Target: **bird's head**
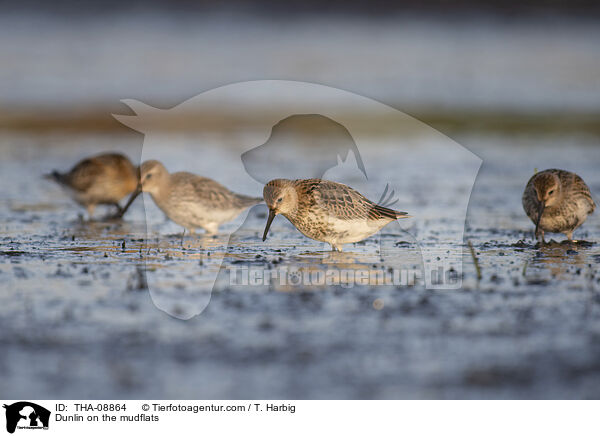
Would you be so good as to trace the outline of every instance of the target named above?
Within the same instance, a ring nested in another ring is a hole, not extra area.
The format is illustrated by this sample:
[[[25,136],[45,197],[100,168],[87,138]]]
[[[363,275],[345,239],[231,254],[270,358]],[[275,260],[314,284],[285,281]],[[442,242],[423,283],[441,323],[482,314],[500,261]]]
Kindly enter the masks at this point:
[[[293,213],[298,208],[298,198],[296,190],[290,180],[284,179],[275,179],[267,183],[263,190],[263,197],[269,210],[269,214],[263,237],[263,241],[265,240],[272,221],[277,214],[281,214],[285,215]]]
[[[158,161],[154,160],[150,160],[144,162],[140,167],[140,186],[142,191],[152,194],[157,194],[161,187],[167,183],[169,174],[165,167]]]
[[[553,173],[540,173],[534,178],[533,183],[534,189],[535,189],[538,201],[544,205],[544,207],[551,207],[558,203],[561,193],[561,186],[559,177]]]

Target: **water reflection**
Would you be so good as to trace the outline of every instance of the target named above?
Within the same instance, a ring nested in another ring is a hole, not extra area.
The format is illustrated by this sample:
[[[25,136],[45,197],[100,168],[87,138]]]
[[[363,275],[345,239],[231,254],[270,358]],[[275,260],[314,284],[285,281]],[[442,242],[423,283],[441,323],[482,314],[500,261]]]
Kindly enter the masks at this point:
[[[576,243],[570,243],[567,241],[559,243],[554,241],[538,246],[536,251],[529,257],[529,269],[536,271],[537,275],[550,274],[551,278],[564,280],[572,276],[574,271],[585,267],[589,257],[589,249],[594,245],[584,241]]]

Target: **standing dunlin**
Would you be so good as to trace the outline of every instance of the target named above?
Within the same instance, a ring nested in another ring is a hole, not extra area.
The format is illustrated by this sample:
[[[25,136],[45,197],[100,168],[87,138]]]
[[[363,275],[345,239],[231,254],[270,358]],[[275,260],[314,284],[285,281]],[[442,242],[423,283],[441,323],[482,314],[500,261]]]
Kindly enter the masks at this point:
[[[136,191],[131,197],[125,209],[125,211],[141,191],[149,193],[158,207],[165,213],[167,217],[193,234],[196,228],[203,228],[207,234],[217,233],[219,225],[232,220],[247,208],[263,201],[260,197],[251,197],[234,193],[214,180],[196,175],[188,172],[178,172],[170,174],[162,164],[154,159],[143,163],[140,168],[140,185]]]
[[[536,225],[535,232],[536,237],[540,237],[544,243],[544,232],[559,233],[564,233],[570,241],[572,241],[573,231],[586,221],[587,216],[595,211],[595,205],[588,187],[578,175],[567,171],[556,169],[550,169],[536,173],[528,182],[522,197],[523,208],[528,216]]]
[[[339,183],[318,179],[289,180],[285,179],[276,179],[267,183],[264,188],[263,195],[269,210],[269,214],[263,237],[264,242],[274,217],[278,214],[282,214],[302,233],[309,238],[329,243],[333,250],[341,251],[343,244],[360,241],[372,235],[391,222],[399,218],[410,218],[407,213],[397,211],[375,204],[358,192],[347,186]]]
[[[135,190],[138,183],[137,169],[126,156],[118,153],[106,153],[85,159],[76,164],[69,172],[61,173],[54,171],[45,177],[57,182],[67,191],[76,202],[86,208],[91,219],[96,206],[100,204],[115,205],[120,212],[119,201]]]

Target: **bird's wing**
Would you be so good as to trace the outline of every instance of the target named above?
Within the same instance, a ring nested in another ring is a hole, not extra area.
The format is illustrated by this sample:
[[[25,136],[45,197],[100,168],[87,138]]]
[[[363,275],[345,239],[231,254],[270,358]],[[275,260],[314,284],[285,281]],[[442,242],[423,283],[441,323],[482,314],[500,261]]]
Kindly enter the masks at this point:
[[[324,180],[314,179],[311,179],[301,182],[301,190],[309,194],[303,198],[312,199],[313,207],[319,207],[329,215],[342,220],[390,219],[394,220],[402,216],[406,215],[406,213],[393,210],[376,204],[371,201],[355,190],[345,185],[338,183]]]
[[[569,196],[577,197],[585,199],[589,206],[589,213],[592,213],[595,209],[595,205],[589,188],[584,181],[580,176],[574,173],[570,173],[565,171],[561,171],[559,175],[564,186],[569,186],[570,188]]]
[[[69,187],[77,191],[84,192],[88,190],[96,181],[96,179],[104,174],[105,170],[103,162],[99,159],[95,157],[87,158],[81,161],[73,167],[71,171],[64,175],[63,180]]]
[[[180,172],[172,175],[173,180],[178,188],[177,196],[181,201],[188,202],[205,202],[211,205],[211,207],[218,209],[226,209],[238,207],[237,195],[219,183],[209,178],[198,176],[192,173]]]

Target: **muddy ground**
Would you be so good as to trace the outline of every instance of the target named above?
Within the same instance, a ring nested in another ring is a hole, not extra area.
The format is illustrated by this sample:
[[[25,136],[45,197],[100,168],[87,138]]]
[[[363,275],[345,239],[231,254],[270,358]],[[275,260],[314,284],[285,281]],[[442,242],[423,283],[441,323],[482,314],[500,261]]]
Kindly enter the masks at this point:
[[[341,266],[350,270],[388,269],[399,265],[414,270],[422,268],[421,251],[424,246],[442,247],[445,242],[443,218],[449,205],[432,204],[417,183],[399,195],[401,206],[418,217],[419,209],[427,210],[427,224],[389,225],[379,236],[347,247],[343,257],[331,257],[322,244],[306,239],[279,216],[266,243],[261,242],[266,206],[256,205],[240,223],[230,225],[220,237],[184,236],[179,228],[165,220],[149,199],[138,200],[122,222],[100,220],[90,223],[77,216],[83,213],[60,189],[40,177],[53,168],[64,169],[81,157],[106,149],[118,149],[139,160],[142,140],[114,135],[23,135],[6,132],[1,138],[0,237],[0,390],[5,398],[305,398],[600,398],[600,222],[595,214],[576,233],[580,244],[564,244],[564,235],[553,235],[555,242],[541,248],[532,241],[533,226],[521,210],[520,195],[534,168],[558,167],[578,171],[596,195],[600,190],[600,150],[594,138],[571,136],[567,138],[471,134],[455,138],[483,160],[469,203],[462,254],[462,283],[457,290],[430,290],[421,284],[381,286],[336,284],[307,286],[253,286],[230,282],[230,270],[308,267],[316,269]],[[257,185],[247,185],[222,171],[220,181],[241,191],[255,190]],[[235,147],[218,152],[214,164],[221,165],[241,153]],[[374,193],[386,184],[384,169],[373,172]],[[432,183],[448,183],[453,174],[429,174]],[[465,243],[471,241],[482,275],[478,281],[474,261]],[[197,306],[204,308],[199,315],[184,321]],[[216,285],[198,293],[218,274]],[[413,151],[427,153],[427,144]]]

